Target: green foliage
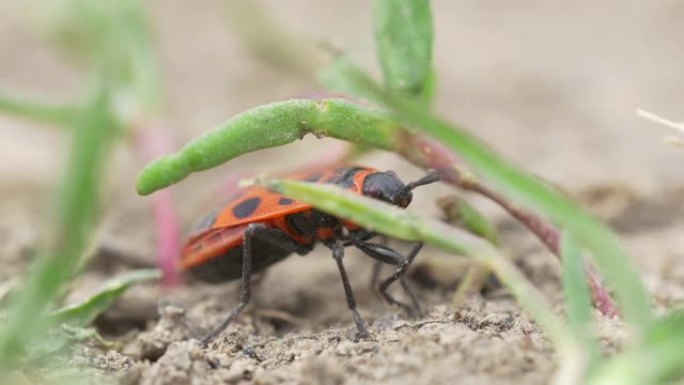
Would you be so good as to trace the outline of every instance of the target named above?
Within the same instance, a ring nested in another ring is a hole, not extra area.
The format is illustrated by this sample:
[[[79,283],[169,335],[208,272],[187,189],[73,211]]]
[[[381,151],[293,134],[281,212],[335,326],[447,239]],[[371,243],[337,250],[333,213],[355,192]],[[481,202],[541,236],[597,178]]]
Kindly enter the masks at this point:
[[[593,364],[598,356],[598,349],[596,340],[593,336],[591,326],[592,319],[591,314],[592,310],[590,292],[587,281],[586,272],[583,261],[581,251],[578,244],[567,234],[563,234],[561,248],[563,290],[565,297],[568,325],[572,330],[576,339],[582,344],[584,352],[585,364],[588,367]]]
[[[341,99],[326,99],[318,102],[306,99],[295,99],[258,107],[240,114],[192,141],[177,153],[159,158],[145,167],[138,176],[137,189],[139,194],[146,195],[184,179],[191,173],[214,167],[240,155],[261,149],[288,144],[308,134],[319,136],[327,136],[352,142],[365,144],[382,149],[390,149],[394,147],[403,130],[392,120],[378,111],[367,107],[359,106]]]
[[[51,312],[45,318],[45,322],[51,328],[48,332],[26,345],[25,362],[46,362],[54,355],[77,342],[92,340],[98,341],[100,345],[110,348],[114,345],[105,341],[93,328],[86,328],[95,318],[104,312],[133,285],[149,281],[159,280],[161,273],[158,269],[143,269],[134,271],[124,274],[109,281],[98,291],[82,301]]]
[[[99,315],[105,311],[120,297],[135,284],[142,283],[148,281],[158,280],[161,276],[161,272],[156,269],[143,269],[129,272],[106,283],[103,288],[81,302],[64,307],[49,314],[51,324],[67,324],[77,327],[83,327],[89,324]]]
[[[646,292],[628,256],[614,234],[602,224],[560,194],[538,180],[513,166],[510,162],[503,159],[463,130],[436,117],[419,103],[400,97],[384,90],[358,69],[345,61],[338,61],[326,74],[324,78],[336,90],[366,97],[387,108],[405,126],[414,128],[436,139],[468,163],[476,171],[484,177],[498,185],[503,191],[536,209],[562,226],[582,245],[592,251],[592,255],[610,285],[614,287],[627,320],[637,326],[640,332],[648,328],[653,321],[653,316],[647,299]]]
[[[425,94],[426,89],[429,98],[431,87],[434,83],[433,74],[431,70],[432,62],[433,27],[429,0],[373,0],[373,6],[375,41],[377,55],[386,85],[389,89],[408,95],[420,96]]]
[[[50,324],[42,315],[72,273],[91,234],[96,216],[99,191],[99,182],[104,163],[111,146],[113,134],[116,126],[109,109],[109,93],[106,85],[101,84],[94,92],[88,103],[74,123],[70,156],[66,174],[61,183],[55,220],[48,242],[38,256],[35,264],[11,303],[8,320],[0,332],[0,363],[4,366],[11,366],[28,345],[40,337]]]
[[[33,120],[40,122],[61,125],[70,125],[76,118],[78,112],[76,107],[72,106],[55,104],[42,103],[23,98],[19,98],[8,95],[4,95],[0,94],[0,112],[10,115]]]
[[[564,288],[568,314],[568,328],[561,324],[540,295],[519,272],[491,243],[442,223],[414,216],[395,207],[344,191],[334,186],[316,185],[293,181],[266,181],[267,185],[283,194],[312,204],[320,209],[388,235],[407,240],[419,240],[455,253],[465,254],[494,271],[552,339],[560,355],[559,381],[567,383],[614,381],[623,377],[623,365],[631,365],[632,378],[654,383],[680,376],[680,360],[674,351],[681,338],[676,328],[655,320],[650,310],[645,290],[620,243],[612,232],[548,186],[510,164],[459,128],[436,117],[427,110],[424,100],[436,83],[431,67],[432,22],[427,1],[379,1],[374,2],[376,43],[386,87],[379,87],[363,73],[344,61],[339,61],[322,74],[321,79],[330,88],[368,99],[385,108],[385,112],[369,109],[346,101],[328,100],[321,102],[294,100],[257,108],[240,115],[192,142],[177,154],[160,159],[143,170],[138,181],[138,191],[144,195],[178,181],[192,172],[216,166],[244,153],[288,143],[308,133],[334,137],[397,152],[406,156],[406,138],[418,133],[429,135],[466,162],[480,175],[498,185],[502,191],[544,214],[567,230],[562,243]],[[591,334],[591,308],[581,249],[587,249],[617,293],[626,319],[637,331],[638,337],[625,353],[606,363],[598,357],[595,337]],[[467,204],[453,207],[473,232],[494,241],[496,235],[486,221]],[[637,359],[659,363],[652,371],[638,370]],[[681,327],[680,319],[665,323]],[[337,112],[334,107],[345,107]]]
[[[607,359],[588,383],[592,385],[613,385],[669,384],[680,380],[684,377],[684,354],[682,354],[682,346],[684,346],[684,311],[678,310],[656,321],[646,334],[644,339],[639,343],[629,347],[623,352],[618,354],[614,357]]]
[[[52,371],[60,370],[59,361],[56,356],[62,353],[68,348],[77,343],[89,341],[95,341],[101,346],[108,349],[119,347],[118,343],[105,341],[94,328],[88,328],[71,326],[66,324],[63,324],[58,327],[53,328],[41,338],[28,347],[24,359],[25,362],[47,365],[48,367],[52,367]]]
[[[390,236],[410,240],[419,240],[451,252],[467,255],[494,272],[545,331],[559,351],[559,380],[565,383],[618,384],[657,384],[684,377],[684,312],[678,312],[657,320],[652,315],[644,288],[617,238],[605,227],[555,191],[499,157],[461,129],[431,114],[426,107],[437,81],[432,65],[433,28],[429,0],[374,0],[374,22],[376,47],[385,87],[376,86],[365,74],[341,60],[321,75],[328,87],[366,98],[385,108],[380,110],[339,99],[285,101],[251,109],[189,143],[181,152],[158,159],[143,170],[137,184],[139,194],[147,194],[182,180],[191,173],[216,166],[245,153],[290,143],[305,135],[328,136],[406,155],[407,137],[417,133],[429,135],[468,163],[479,175],[497,184],[503,192],[534,208],[567,230],[562,243],[564,290],[569,320],[566,327],[550,309],[544,298],[494,246],[496,234],[486,220],[466,204],[454,206],[469,230],[491,242],[437,221],[416,216],[394,207],[332,186],[292,181],[269,181],[263,182],[277,191]],[[0,111],[72,127],[72,149],[68,169],[59,192],[53,229],[28,277],[11,302],[9,317],[0,334],[0,366],[9,367],[17,362],[22,353],[35,358],[59,350],[74,340],[93,337],[92,331],[82,329],[134,283],[158,278],[158,271],[136,271],[117,280],[87,300],[51,313],[45,313],[70,277],[91,234],[98,208],[99,182],[115,131],[133,117],[138,117],[158,106],[159,84],[151,35],[138,0],[50,0],[41,4],[45,24],[58,45],[91,70],[94,90],[84,105],[72,106],[49,105],[10,97],[0,97]],[[627,321],[639,335],[623,352],[607,360],[599,357],[591,329],[591,309],[581,253],[586,248],[616,291]],[[43,339],[45,332],[57,323],[71,325],[71,336],[59,335],[58,339]]]
[[[152,36],[140,0],[101,1],[97,0],[42,0],[36,10],[49,37],[70,57],[81,63],[92,72],[106,78],[111,88],[117,109],[117,116],[124,121],[142,115],[158,105],[160,88]]]
[[[485,239],[494,245],[498,245],[498,239],[497,232],[493,224],[481,213],[473,206],[465,200],[456,196],[451,196],[444,199],[440,200],[440,205],[445,213],[450,223],[459,225],[472,233]]]
[[[154,107],[157,101],[158,83],[151,38],[140,3],[136,0],[105,1],[93,0],[46,0],[36,4],[36,9],[49,36],[73,59],[83,65],[88,72],[88,96],[81,105],[54,105],[8,96],[0,97],[0,111],[18,116],[55,124],[69,129],[71,144],[68,162],[56,196],[54,217],[51,230],[36,256],[35,261],[9,305],[9,312],[0,334],[0,367],[9,369],[35,351],[47,331],[55,321],[80,319],[79,324],[92,317],[118,294],[115,290],[56,316],[45,316],[47,311],[72,277],[85,247],[90,241],[99,211],[100,185],[110,150],[123,124]]]

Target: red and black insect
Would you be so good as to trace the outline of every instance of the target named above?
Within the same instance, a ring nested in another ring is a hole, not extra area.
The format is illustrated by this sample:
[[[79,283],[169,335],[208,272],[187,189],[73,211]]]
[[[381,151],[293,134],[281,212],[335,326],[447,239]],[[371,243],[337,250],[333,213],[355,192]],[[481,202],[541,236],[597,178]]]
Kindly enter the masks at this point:
[[[317,241],[330,248],[339,270],[348,304],[360,337],[368,336],[367,328],[357,310],[354,298],[342,260],[345,246],[353,246],[377,261],[397,267],[397,271],[380,284],[379,291],[390,304],[399,306],[410,312],[419,311],[417,301],[401,278],[423,244],[418,244],[406,257],[383,244],[368,242],[376,234],[351,223],[320,211],[305,203],[290,199],[259,186],[253,186],[244,190],[227,204],[201,221],[184,246],[181,267],[203,281],[218,283],[241,278],[242,285],[239,305],[234,308],[224,322],[202,340],[206,344],[223,331],[250,301],[250,279],[252,272],[264,269],[293,253],[304,255],[310,252]],[[432,172],[415,182],[404,184],[393,171],[382,172],[367,167],[340,167],[330,170],[294,175],[291,179],[313,182],[333,184],[357,193],[387,202],[403,208],[407,207],[412,199],[412,189],[439,180],[439,174]],[[412,302],[411,306],[394,299],[387,291],[388,287],[399,279]]]

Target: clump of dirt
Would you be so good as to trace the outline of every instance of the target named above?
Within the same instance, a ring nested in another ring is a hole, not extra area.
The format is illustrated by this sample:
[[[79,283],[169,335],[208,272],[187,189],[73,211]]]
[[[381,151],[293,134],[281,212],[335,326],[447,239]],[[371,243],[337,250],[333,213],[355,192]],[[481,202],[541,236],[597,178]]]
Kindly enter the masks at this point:
[[[371,325],[372,338],[357,341],[354,328],[330,328],[320,332],[298,330],[280,338],[268,333],[257,333],[254,324],[261,322],[248,314],[205,348],[195,339],[182,339],[169,343],[164,353],[155,360],[140,374],[140,383],[145,384],[237,383],[251,381],[261,384],[301,383],[320,384],[373,383],[450,383],[466,375],[483,383],[494,381],[501,383],[542,383],[554,368],[553,354],[550,346],[538,329],[517,308],[510,299],[473,302],[455,315],[444,306],[435,306],[430,313],[420,320],[408,320],[395,314],[376,319]],[[166,313],[151,332],[142,333],[130,344],[148,346],[151,335],[167,336],[185,332],[183,322],[169,322],[174,317]],[[119,361],[113,359],[111,370],[140,371],[130,365],[123,369]]]

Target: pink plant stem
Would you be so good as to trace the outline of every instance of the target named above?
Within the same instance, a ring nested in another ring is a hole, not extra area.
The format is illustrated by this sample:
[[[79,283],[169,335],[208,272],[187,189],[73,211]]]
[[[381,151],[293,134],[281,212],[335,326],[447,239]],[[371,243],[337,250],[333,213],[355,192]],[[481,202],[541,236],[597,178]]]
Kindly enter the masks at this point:
[[[151,197],[151,207],[156,229],[156,251],[158,264],[163,271],[163,285],[168,288],[176,286],[182,281],[177,266],[180,256],[180,227],[173,200],[171,187],[156,192]],[[156,124],[149,123],[137,125],[135,132],[135,140],[140,158],[144,161],[149,161],[159,156],[172,151],[171,144],[167,136],[168,130],[163,130]]]
[[[617,308],[614,304],[612,299],[607,291],[598,275],[588,264],[585,268],[588,277],[589,285],[593,300],[596,307],[603,315],[609,318],[615,318],[618,314]]]
[[[558,230],[535,214],[515,205],[503,196],[483,185],[473,178],[463,172],[458,166],[461,162],[453,153],[436,141],[414,134],[407,134],[400,142],[399,148],[402,155],[413,163],[422,167],[435,169],[441,173],[443,181],[459,187],[465,190],[475,192],[495,202],[512,216],[528,228],[553,253],[560,259],[560,234]],[[603,315],[611,318],[617,315],[617,309],[597,274],[590,266],[586,266],[586,271],[593,300],[595,305]]]

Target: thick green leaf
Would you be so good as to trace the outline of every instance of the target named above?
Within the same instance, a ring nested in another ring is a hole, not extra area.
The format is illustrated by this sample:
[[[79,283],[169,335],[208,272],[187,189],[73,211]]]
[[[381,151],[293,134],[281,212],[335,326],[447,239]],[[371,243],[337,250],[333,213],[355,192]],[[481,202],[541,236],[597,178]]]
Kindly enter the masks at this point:
[[[408,95],[421,96],[426,85],[431,77],[433,33],[432,17],[429,0],[374,0],[373,5],[375,40],[377,55],[386,85],[391,89]]]
[[[191,173],[214,167],[243,154],[261,149],[283,145],[300,139],[307,134],[332,137],[384,149],[392,149],[403,131],[395,122],[377,110],[366,107],[362,107],[341,99],[326,99],[319,101],[304,99],[294,99],[258,107],[240,114],[192,141],[175,154],[164,156],[147,165],[138,176],[137,189],[139,194],[146,195],[184,179]]]
[[[161,277],[161,271],[157,269],[145,269],[130,272],[113,279],[105,284],[103,288],[91,296],[80,302],[55,311],[50,314],[50,319],[53,324],[59,324],[63,323],[78,327],[83,327],[89,324],[99,315],[105,311],[122,295],[132,286],[139,283],[148,281],[157,280]]]

